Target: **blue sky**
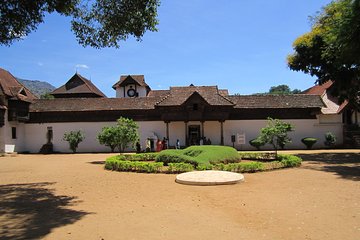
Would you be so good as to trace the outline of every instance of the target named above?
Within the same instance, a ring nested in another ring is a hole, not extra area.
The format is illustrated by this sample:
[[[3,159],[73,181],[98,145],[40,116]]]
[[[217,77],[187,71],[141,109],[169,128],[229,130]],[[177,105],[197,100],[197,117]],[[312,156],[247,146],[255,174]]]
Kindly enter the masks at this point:
[[[46,16],[45,23],[41,24],[36,32],[32,33],[23,40],[15,43],[9,47],[0,46],[0,66],[20,78],[46,81],[57,87],[65,83],[76,71],[93,82],[109,97],[115,97],[115,91],[110,87],[119,80],[120,75],[135,74],[144,74],[147,82],[152,89],[167,89],[171,86],[202,85],[217,85],[221,88],[229,89],[230,93],[248,94],[268,91],[271,86],[286,84],[292,88],[305,89],[313,85],[316,79],[304,74],[291,71],[286,65],[286,56],[292,52],[292,43],[300,35],[310,30],[310,23],[308,17],[313,15],[331,0],[227,0],[223,1],[213,0],[163,0],[159,9],[159,19],[158,32],[147,32],[141,42],[131,39],[122,43],[119,49],[109,48],[99,50],[88,47],[84,48],[77,43],[74,35],[70,30],[70,19],[54,14]]]

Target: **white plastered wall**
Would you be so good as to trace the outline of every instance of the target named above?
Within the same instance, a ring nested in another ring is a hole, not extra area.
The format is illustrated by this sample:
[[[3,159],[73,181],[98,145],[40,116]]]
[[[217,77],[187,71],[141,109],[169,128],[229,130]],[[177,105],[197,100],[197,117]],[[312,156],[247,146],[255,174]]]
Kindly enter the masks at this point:
[[[65,132],[81,130],[85,135],[84,141],[80,143],[77,152],[110,152],[110,148],[98,143],[97,136],[104,126],[111,126],[116,124],[116,122],[73,122],[69,123],[53,123],[31,124],[26,124],[25,133],[26,151],[33,153],[37,153],[46,142],[47,127],[52,127],[53,131],[53,139],[52,141],[55,152],[71,152],[69,148],[68,142],[64,141],[63,138]],[[160,121],[151,121],[147,122],[137,122],[139,126],[140,142],[142,149],[145,149],[145,140],[149,137],[156,135],[161,139],[166,136],[166,126],[164,122]],[[127,150],[129,151],[133,150],[130,146]]]
[[[116,97],[119,98],[128,97],[127,95],[127,91],[131,88],[133,88],[135,91],[135,84],[130,84],[124,87],[118,87],[116,89]],[[142,86],[136,86],[136,92],[139,94],[138,97],[146,97],[146,88]],[[125,96],[124,93],[124,89],[125,87]]]
[[[53,131],[53,137],[54,151],[63,152],[70,152],[69,147],[67,142],[62,140],[64,133],[73,130],[82,130],[85,134],[85,140],[79,144],[78,152],[109,152],[110,148],[99,144],[96,137],[104,126],[116,125],[116,122],[76,122],[72,123],[59,123],[25,124],[17,124],[17,129],[18,139],[14,140],[11,139],[11,123],[7,123],[0,131],[4,136],[4,142],[9,143],[16,143],[16,151],[28,151],[36,154],[46,142],[46,137],[47,127],[52,127]],[[324,147],[324,136],[326,132],[332,132],[337,138],[337,143],[342,145],[342,128],[341,117],[338,117],[337,122],[333,121],[336,117],[332,116],[332,122],[324,123],[320,123],[319,118],[315,119],[293,120],[284,120],[295,126],[295,131],[288,134],[292,139],[292,143],[286,146],[287,149],[305,149],[305,146],[301,143],[301,139],[305,137],[316,137],[318,141],[313,148],[320,148]],[[258,136],[260,129],[266,126],[267,120],[228,120],[223,123],[224,137],[224,144],[232,147],[231,135],[235,135],[245,133],[245,145],[240,145],[235,142],[235,147],[240,150],[255,150],[248,142]],[[162,121],[138,121],[141,149],[145,150],[145,140],[156,136],[160,139],[166,138],[166,123]],[[177,138],[183,147],[185,144],[185,122],[169,122],[169,132],[170,146],[174,146]],[[213,145],[220,145],[221,125],[219,121],[208,121],[204,123],[204,136],[210,139]],[[187,125],[201,125],[200,121],[190,121]],[[269,149],[272,147],[268,145],[263,149]],[[130,148],[127,150],[134,150]]]
[[[17,121],[8,121],[8,114],[6,110],[4,118],[4,124],[5,125],[0,128],[0,152],[5,152],[5,145],[14,145],[15,147],[14,151],[17,152],[21,152],[26,151],[26,147],[25,145],[26,141],[25,130],[25,125],[24,123],[20,123]],[[12,139],[12,127],[16,127],[16,139]]]
[[[292,140],[292,142],[286,145],[285,149],[306,149],[305,145],[301,141],[301,139],[307,137],[313,137],[318,139],[317,143],[315,144],[313,148],[324,148],[324,135],[328,132],[332,132],[337,138],[337,144],[341,145],[343,143],[342,132],[343,131],[341,122],[323,123],[319,123],[319,118],[316,119],[285,120],[283,121],[288,122],[295,126],[295,131],[289,133],[289,136]],[[250,150],[255,150],[255,148],[250,145],[249,141],[255,138],[259,135],[260,129],[266,126],[267,122],[266,120],[233,120],[229,121],[224,121],[224,144],[227,145],[232,146],[231,135],[237,135],[238,133],[242,134],[245,133],[245,145],[240,145],[235,142],[235,146],[237,149]],[[271,149],[271,145],[267,145],[261,148],[265,149]]]

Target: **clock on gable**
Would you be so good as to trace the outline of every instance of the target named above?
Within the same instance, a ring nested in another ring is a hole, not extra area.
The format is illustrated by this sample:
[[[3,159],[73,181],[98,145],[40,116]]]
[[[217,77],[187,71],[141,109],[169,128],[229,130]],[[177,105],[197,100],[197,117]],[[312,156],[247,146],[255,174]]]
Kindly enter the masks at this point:
[[[135,97],[136,95],[136,91],[133,89],[131,88],[127,90],[127,93],[128,97]]]

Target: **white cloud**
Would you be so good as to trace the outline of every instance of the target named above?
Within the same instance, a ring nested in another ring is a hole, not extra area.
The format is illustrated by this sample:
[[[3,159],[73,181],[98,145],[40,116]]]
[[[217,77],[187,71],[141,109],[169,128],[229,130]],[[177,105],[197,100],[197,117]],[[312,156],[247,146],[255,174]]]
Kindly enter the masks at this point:
[[[42,66],[45,64],[41,62],[38,62],[37,65],[41,67]]]
[[[76,64],[75,66],[76,68],[80,68],[89,69],[89,68],[90,67],[85,64]]]

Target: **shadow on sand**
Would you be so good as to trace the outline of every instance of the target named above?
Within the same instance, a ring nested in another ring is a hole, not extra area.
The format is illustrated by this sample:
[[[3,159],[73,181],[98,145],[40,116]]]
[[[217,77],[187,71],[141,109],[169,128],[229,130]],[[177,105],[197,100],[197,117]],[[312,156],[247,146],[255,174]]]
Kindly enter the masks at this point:
[[[317,170],[322,171],[332,172],[343,178],[356,181],[360,181],[360,153],[320,153],[318,154],[298,154],[297,156],[301,157],[307,163],[303,167],[307,169]]]
[[[79,202],[75,197],[65,196],[57,196],[47,187],[55,183],[44,182],[40,183],[16,184],[0,185],[0,239],[10,239],[14,240],[27,239],[39,239],[50,233],[52,229],[69,224],[71,224],[79,220],[88,213],[86,212],[73,210],[65,207],[72,206]]]

